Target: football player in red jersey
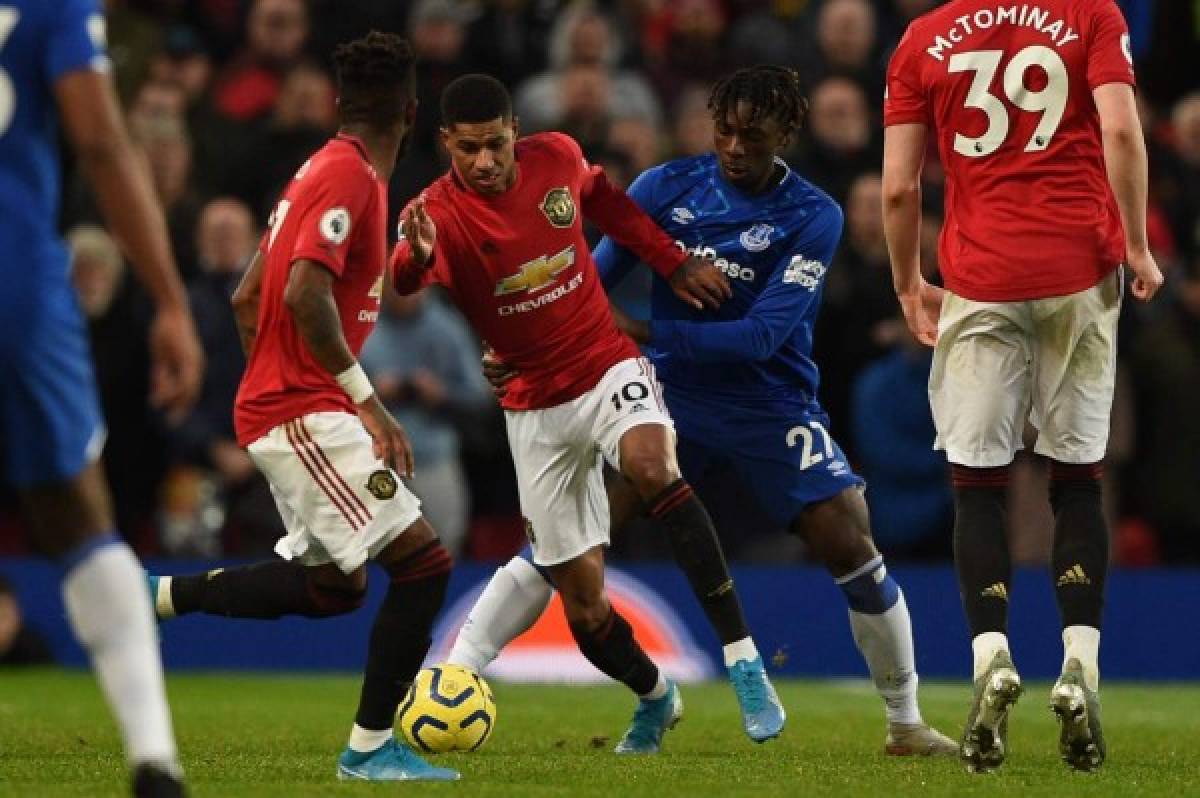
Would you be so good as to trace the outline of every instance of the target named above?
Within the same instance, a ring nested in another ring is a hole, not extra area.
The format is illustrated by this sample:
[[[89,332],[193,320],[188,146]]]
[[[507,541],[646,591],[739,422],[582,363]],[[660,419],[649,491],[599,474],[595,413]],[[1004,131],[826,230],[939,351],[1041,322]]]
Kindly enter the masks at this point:
[[[962,756],[970,771],[993,769],[1004,761],[1008,708],[1022,691],[1006,638],[1011,565],[1006,538],[1007,471],[1020,444],[1026,415],[1039,432],[1034,451],[1050,459],[1050,500],[1056,519],[1052,564],[1065,644],[1063,669],[1050,698],[1061,723],[1060,753],[1076,769],[1095,770],[1106,756],[1099,715],[1097,654],[1109,547],[1100,483],[1113,393],[1122,260],[1133,274],[1132,292],[1140,301],[1152,298],[1163,278],[1148,247],[1146,228],[1147,164],[1133,93],[1134,75],[1126,25],[1114,1],[1043,0],[1037,4],[956,0],[912,22],[890,61],[885,102],[884,216],[895,287],[912,333],[935,349],[929,389],[937,431],[936,447],[948,453],[956,496],[955,560],[973,647],[975,697],[964,732]],[[936,138],[946,176],[945,219],[938,253],[946,291],[925,283],[919,271],[920,173],[928,135]]]
[[[431,766],[392,735],[396,707],[429,650],[431,625],[442,604],[452,559],[420,512],[420,503],[398,479],[414,466],[405,434],[383,406],[355,358],[377,317],[387,256],[386,184],[407,141],[415,113],[414,57],[408,43],[394,35],[374,33],[336,49],[340,124],[339,133],[300,168],[278,203],[257,255],[233,298],[248,360],[235,407],[237,437],[267,478],[288,533],[275,547],[283,559],[192,576],[150,577],[150,587],[160,619],[195,612],[231,617],[271,619],[290,614],[324,618],[361,607],[366,591],[366,561],[371,558],[386,570],[391,582],[372,629],[360,701],[348,745],[337,761],[338,778],[378,781],[458,779],[456,771]]]
[[[548,568],[562,596],[569,625],[582,653],[601,671],[628,686],[642,698],[632,724],[616,749],[620,753],[654,753],[683,710],[677,687],[661,674],[634,639],[630,626],[608,602],[603,585],[603,547],[608,544],[609,514],[602,473],[602,457],[620,471],[667,530],[675,555],[722,643],[748,735],[758,743],[780,734],[785,717],[750,635],[709,516],[680,473],[675,457],[673,427],[651,367],[628,337],[618,331],[582,232],[583,215],[660,272],[692,307],[715,306],[729,296],[729,285],[712,264],[688,256],[598,168],[588,164],[574,139],[555,132],[519,138],[508,93],[497,80],[483,75],[467,75],[451,83],[442,94],[443,139],[452,158],[452,170],[429,187],[402,215],[402,238],[393,257],[395,285],[403,294],[433,281],[444,285],[482,338],[517,372],[502,398],[523,511],[536,563]]]

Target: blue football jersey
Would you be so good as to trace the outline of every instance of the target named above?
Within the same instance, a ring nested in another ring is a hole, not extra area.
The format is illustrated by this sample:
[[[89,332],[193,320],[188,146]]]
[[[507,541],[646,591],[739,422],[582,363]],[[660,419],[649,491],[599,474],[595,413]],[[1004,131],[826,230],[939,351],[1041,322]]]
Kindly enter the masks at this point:
[[[714,399],[729,398],[740,404],[784,399],[803,402],[815,401],[819,378],[812,356],[812,336],[824,281],[843,228],[842,209],[829,196],[789,169],[773,190],[758,196],[748,196],[723,180],[715,154],[672,161],[645,171],[629,189],[630,196],[685,250],[713,260],[729,279],[734,295],[717,310],[696,311],[678,299],[665,281],[655,280],[652,291],[649,355],[654,359],[659,379],[669,388]],[[606,287],[614,287],[637,262],[636,256],[604,238],[594,255]]]
[[[8,284],[32,270],[67,273],[67,253],[57,233],[61,187],[57,115],[53,86],[66,73],[81,69],[106,69],[104,20],[97,0],[9,0],[0,3],[0,254],[0,278]]]

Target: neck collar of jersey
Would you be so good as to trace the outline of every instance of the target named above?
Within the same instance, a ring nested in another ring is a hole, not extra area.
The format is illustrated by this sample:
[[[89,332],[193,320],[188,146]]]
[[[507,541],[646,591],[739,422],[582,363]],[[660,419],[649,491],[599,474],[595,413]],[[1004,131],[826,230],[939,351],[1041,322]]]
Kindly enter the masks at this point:
[[[359,137],[353,134],[342,131],[339,131],[335,136],[336,140],[350,143],[358,152],[365,162],[369,165],[371,164],[370,158],[367,152],[365,145]]]

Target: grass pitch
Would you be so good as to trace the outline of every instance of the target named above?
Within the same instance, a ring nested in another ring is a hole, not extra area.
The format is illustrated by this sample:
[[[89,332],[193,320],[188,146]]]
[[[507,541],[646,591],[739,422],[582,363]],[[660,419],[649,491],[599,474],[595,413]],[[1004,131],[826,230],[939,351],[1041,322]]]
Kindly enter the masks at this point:
[[[790,715],[784,737],[759,747],[742,736],[732,692],[722,683],[684,688],[685,720],[666,739],[665,753],[653,758],[617,758],[609,752],[628,721],[633,702],[623,689],[496,685],[498,716],[494,737],[477,753],[439,757],[438,762],[462,770],[464,781],[446,785],[338,783],[334,777],[335,758],[343,746],[356,703],[358,682],[354,677],[172,674],[169,690],[192,796],[313,796],[394,795],[634,797],[642,796],[947,795],[1186,795],[1200,792],[1200,686],[1105,685],[1102,693],[1110,758],[1101,774],[1070,773],[1056,755],[1057,724],[1047,707],[1048,684],[1030,684],[1011,721],[1010,760],[998,774],[968,776],[956,760],[896,759],[882,755],[883,725],[881,704],[865,682],[783,682],[777,686]],[[69,671],[0,672],[0,796],[126,796],[126,777],[117,735],[89,673]],[[926,718],[957,739],[969,700],[968,685],[923,685],[922,702]]]

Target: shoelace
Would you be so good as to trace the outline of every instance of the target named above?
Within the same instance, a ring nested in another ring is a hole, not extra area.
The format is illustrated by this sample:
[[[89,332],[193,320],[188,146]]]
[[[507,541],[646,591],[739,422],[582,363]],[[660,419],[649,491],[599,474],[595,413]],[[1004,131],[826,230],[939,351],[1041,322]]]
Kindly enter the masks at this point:
[[[751,714],[761,711],[766,703],[767,698],[765,682],[757,671],[744,667],[736,667],[734,680],[737,694],[741,701],[744,711]]]

